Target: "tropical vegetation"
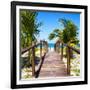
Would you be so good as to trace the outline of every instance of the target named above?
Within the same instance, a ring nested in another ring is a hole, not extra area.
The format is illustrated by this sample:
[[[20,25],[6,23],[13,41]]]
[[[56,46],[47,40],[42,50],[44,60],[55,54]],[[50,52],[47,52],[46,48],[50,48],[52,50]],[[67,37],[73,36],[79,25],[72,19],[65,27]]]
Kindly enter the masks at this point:
[[[37,17],[38,13],[34,11],[26,10],[20,10],[20,34],[21,38],[20,36],[21,40],[20,38],[21,42],[21,49],[26,48],[30,46],[33,46],[31,45],[37,42],[37,38],[39,34],[40,30],[38,28],[43,24],[40,22],[38,22]],[[21,63],[24,64],[20,66],[30,66],[31,64],[32,58],[32,54],[30,49],[28,55],[28,61],[27,59],[28,62],[26,63],[22,62],[26,60],[21,60]]]
[[[50,33],[49,38],[49,40],[51,40],[55,38],[56,38],[62,42],[68,44],[69,46],[72,42],[73,43],[77,44],[79,41],[77,37],[78,33],[77,31],[78,29],[76,25],[70,20],[64,19],[59,19],[59,22],[62,24],[63,28],[64,29],[56,29],[52,31],[54,32]]]
[[[37,42],[37,38],[39,34],[40,31],[39,28],[42,24],[41,22],[37,20],[37,17],[38,13],[34,11],[26,10],[22,9],[21,11],[20,9],[20,37],[21,43],[20,41],[21,47],[21,49],[26,48],[30,46],[31,46]],[[56,39],[63,43],[64,43],[70,46],[75,45],[76,45],[80,42],[79,41],[77,37],[78,33],[78,28],[71,20],[60,18],[59,20],[58,18],[58,22],[62,25],[63,28],[55,28],[50,34],[48,38],[50,40]],[[27,59],[21,57],[21,62],[20,63],[24,65],[20,65],[25,67],[22,72],[23,73],[27,72],[29,73],[33,70],[30,68],[28,68],[28,66],[30,67],[32,60],[32,54],[31,50],[29,50]],[[80,72],[81,71],[77,68],[76,67],[78,62],[80,65],[79,61],[75,63],[77,64],[73,65],[74,61],[75,60],[70,60],[72,61],[71,64],[74,69],[75,72],[79,72],[75,74],[78,76]],[[23,78],[31,78],[30,74],[27,74],[26,77]],[[64,49],[67,53],[67,48],[65,48]],[[36,51],[38,51],[38,48],[36,48]],[[22,59],[23,59],[24,59],[23,61]],[[79,68],[79,65],[78,66]]]
[[[21,29],[20,27],[21,35],[21,47],[24,48],[28,47],[28,46],[32,45],[32,43],[37,41],[37,39],[36,39],[40,31],[38,28],[39,27],[40,27],[42,23],[40,22],[38,22],[37,17],[38,13],[34,11],[26,10],[21,10],[20,13],[20,22],[21,26],[20,24]]]

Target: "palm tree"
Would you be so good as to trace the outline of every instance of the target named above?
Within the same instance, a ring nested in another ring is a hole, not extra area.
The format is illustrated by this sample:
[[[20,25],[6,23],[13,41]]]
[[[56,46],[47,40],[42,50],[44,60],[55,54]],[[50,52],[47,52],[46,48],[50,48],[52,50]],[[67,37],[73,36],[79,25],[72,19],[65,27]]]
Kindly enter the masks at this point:
[[[54,47],[55,51],[59,52],[60,42],[61,40],[62,42],[62,31],[58,29],[57,29],[53,30],[53,31],[49,36],[49,38],[48,36],[49,40],[51,40],[55,38],[58,40],[56,41],[60,41],[56,44],[55,45],[55,49]]]
[[[21,29],[20,27],[21,31],[20,29],[21,33],[21,47],[24,48],[29,46],[32,45],[32,42],[38,40],[36,38],[40,31],[39,29],[38,31],[38,27],[41,26],[41,23],[37,23],[37,13],[36,12],[32,12],[28,10],[21,10],[20,14],[21,16],[21,21],[20,19],[21,23]]]
[[[62,39],[63,37],[63,42],[69,45],[71,44],[69,43],[76,43],[74,44],[78,43],[78,38],[77,40],[78,31],[77,33],[78,28],[77,27],[71,20],[63,19],[59,19],[59,21],[63,26],[64,30],[63,28],[63,32]]]
[[[34,11],[26,10],[20,10],[20,29],[21,35],[20,33],[21,39],[21,48],[25,48],[32,45],[33,43],[37,41],[37,37],[39,34],[40,30],[37,28],[40,27],[42,23],[40,21],[38,24],[37,17],[38,13]],[[32,54],[30,52],[32,51],[29,51],[28,56],[30,57],[27,59],[31,60],[29,61],[31,65]]]
[[[59,19],[59,22],[63,25],[63,29],[62,30],[58,29],[53,30],[53,31],[49,36],[49,40],[51,40],[55,38],[58,38],[58,40],[69,45],[72,43],[76,44],[80,41],[77,39],[77,35],[78,33],[77,32],[78,28],[77,27],[71,20],[63,19]],[[71,53],[71,55],[72,55],[72,54]]]
[[[58,29],[54,29],[56,30],[53,30],[52,34],[51,32],[48,38],[50,40],[54,39],[55,38],[59,39],[57,40],[62,40],[62,31]]]

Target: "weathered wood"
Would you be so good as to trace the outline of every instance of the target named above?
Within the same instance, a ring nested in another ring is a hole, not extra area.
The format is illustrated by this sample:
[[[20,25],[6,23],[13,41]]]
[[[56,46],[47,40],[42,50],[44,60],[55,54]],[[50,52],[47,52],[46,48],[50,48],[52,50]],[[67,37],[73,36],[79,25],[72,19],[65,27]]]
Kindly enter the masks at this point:
[[[63,44],[62,42],[61,49],[61,60],[63,60]]]
[[[56,52],[56,42],[54,45],[54,49]]]
[[[64,63],[60,58],[60,55],[56,52],[52,51],[54,52],[48,52],[45,57],[44,61],[39,74],[39,77],[58,77],[67,76],[67,71],[66,67]]]
[[[64,75],[70,75],[70,51],[72,50],[78,53],[79,54],[80,54],[80,50],[77,50],[77,49],[67,45],[68,44],[65,44],[67,48],[67,53],[66,51],[67,55],[67,68],[66,70],[63,62],[62,60],[63,58],[63,47],[64,43],[62,43],[61,52],[61,58],[58,53],[59,53],[60,43],[61,42],[57,42],[57,44],[56,42],[54,48],[55,46],[55,50],[56,52],[51,53],[48,58],[45,58],[45,61],[43,67],[41,68],[46,70],[46,71],[45,73],[42,69],[41,76],[42,76],[46,74],[47,74],[47,77],[49,74],[49,76],[53,75],[57,76]],[[45,47],[46,49],[46,53],[48,50],[48,45],[46,41],[40,41],[40,43],[36,43],[31,46],[21,50],[21,54],[22,54],[30,50],[32,51],[32,58],[30,58],[32,62],[31,61],[32,65],[32,76],[35,76],[35,47],[38,45],[40,45],[40,58],[42,61],[42,46],[43,44],[42,43],[46,44],[45,45],[44,49]],[[48,65],[50,68],[48,69],[52,69],[54,69],[50,71],[52,73],[50,74],[49,71],[49,70],[47,70],[47,69]],[[44,68],[45,64],[47,67],[46,68]],[[60,73],[58,74],[53,74],[55,73]],[[65,69],[61,69],[61,67],[63,68]],[[65,70],[65,72],[62,71]],[[55,64],[56,63],[58,64]],[[58,67],[60,68],[57,68]],[[60,70],[57,70],[58,69]]]
[[[30,64],[32,64],[31,55],[32,55],[32,51],[31,48],[28,52],[28,59]]]
[[[55,51],[59,53],[60,51],[60,40],[57,40],[55,44]]]
[[[48,43],[46,42],[47,43],[46,46],[46,54],[48,51]]]
[[[46,46],[46,54],[48,51],[48,44],[49,43],[45,42]]]
[[[46,54],[48,51],[48,45],[47,43],[46,50]]]
[[[68,46],[68,47],[79,54],[80,54],[80,50],[77,49],[73,47]]]
[[[40,60],[42,60],[42,41],[40,41]]]
[[[32,51],[32,76],[35,76],[35,48],[33,46]]]
[[[62,44],[68,47],[77,53],[80,54],[80,50],[70,46],[69,45],[62,42],[60,43],[64,43]]]
[[[60,42],[56,42],[55,46],[56,50],[55,48],[56,52],[60,53],[59,52],[60,46]]]
[[[45,49],[45,53],[49,52],[48,51],[48,43],[45,41],[43,41],[43,45]]]
[[[36,43],[38,44],[35,44],[26,48],[22,49],[21,50],[21,54],[23,54],[28,51],[34,47],[38,46],[40,43]]]
[[[70,49],[71,48],[67,47],[67,74],[70,75]]]

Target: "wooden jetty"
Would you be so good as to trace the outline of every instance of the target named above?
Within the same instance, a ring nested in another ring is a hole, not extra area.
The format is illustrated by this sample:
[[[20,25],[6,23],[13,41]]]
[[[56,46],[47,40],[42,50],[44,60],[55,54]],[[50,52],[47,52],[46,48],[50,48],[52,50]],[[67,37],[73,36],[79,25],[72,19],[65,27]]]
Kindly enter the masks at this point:
[[[30,50],[32,51],[32,76],[36,78],[39,77],[55,77],[66,76],[70,76],[70,66],[71,52],[70,54],[71,50],[76,52],[76,53],[80,54],[80,50],[77,50],[76,48],[69,46],[66,44],[64,45],[64,43],[60,42],[61,41],[56,42],[54,46],[54,50],[52,51],[48,51],[48,43],[45,41],[40,41],[40,43],[34,44],[34,45],[27,48],[21,50],[21,54],[22,54]],[[40,62],[38,68],[38,70],[35,69],[35,49],[37,45],[40,45]],[[68,49],[67,50],[67,66],[65,66],[65,63],[63,61],[63,45]],[[44,46],[45,50],[45,53],[43,57],[42,53],[42,46]],[[60,49],[60,45],[61,43],[61,47]],[[61,53],[61,54],[59,53],[60,51]]]
[[[42,67],[39,74],[39,77],[56,77],[63,76],[67,76],[67,70],[65,65],[63,61],[62,61],[60,56],[57,52],[53,51],[52,52],[48,52],[45,57],[44,61],[42,65]]]

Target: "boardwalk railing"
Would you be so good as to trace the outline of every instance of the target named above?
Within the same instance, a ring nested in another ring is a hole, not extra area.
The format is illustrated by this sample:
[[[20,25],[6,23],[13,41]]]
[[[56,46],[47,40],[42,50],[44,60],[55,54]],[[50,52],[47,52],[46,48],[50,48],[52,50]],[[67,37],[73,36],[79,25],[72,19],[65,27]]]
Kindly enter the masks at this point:
[[[72,50],[73,51],[74,51],[78,54],[80,54],[80,50],[77,49],[73,47],[66,45],[67,49],[67,74],[70,75],[70,70],[71,64],[70,66],[71,61],[70,63],[71,59],[70,61],[71,58],[71,54],[70,56]]]
[[[70,75],[70,71],[71,65],[70,66],[71,61],[70,63],[71,55],[71,51],[74,51],[78,54],[80,54],[80,50],[77,49],[68,45],[63,43],[59,41],[58,40],[55,44],[55,50],[56,52],[60,52],[59,50],[60,46],[61,43],[61,59],[62,61],[63,57],[63,46],[66,46],[67,50],[66,54],[67,56],[67,75]]]
[[[31,50],[31,53],[32,53],[32,60],[31,63],[32,63],[32,76],[35,76],[35,72],[36,70],[35,70],[35,49],[37,46],[40,45],[40,60],[42,60],[42,46],[44,46],[45,47],[45,54],[48,51],[47,42],[46,41],[40,41],[39,43],[33,44],[32,46],[29,46],[30,47],[24,48],[24,49],[21,49],[21,55],[28,51]],[[46,46],[46,47],[45,46]],[[29,57],[30,57],[30,56]],[[31,59],[31,58],[30,59]]]

